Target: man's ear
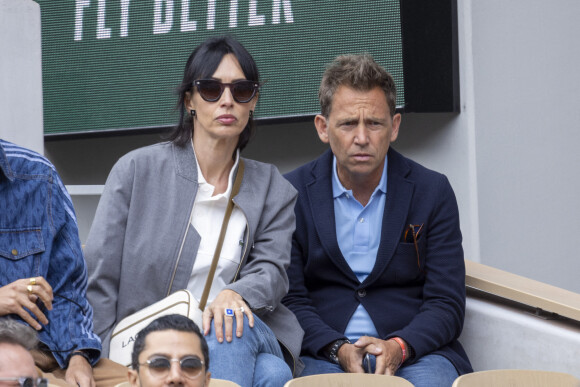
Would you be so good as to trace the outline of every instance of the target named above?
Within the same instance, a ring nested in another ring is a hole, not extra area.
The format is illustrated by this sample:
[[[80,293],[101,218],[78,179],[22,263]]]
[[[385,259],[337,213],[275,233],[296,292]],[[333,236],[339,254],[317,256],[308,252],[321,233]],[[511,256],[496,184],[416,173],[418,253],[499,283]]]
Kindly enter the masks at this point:
[[[132,387],[138,387],[140,386],[139,381],[138,373],[136,370],[130,369],[128,371],[128,378],[129,382]]]
[[[401,123],[402,117],[400,113],[398,113],[393,116],[392,121],[391,135],[390,142],[394,142],[397,138],[399,133],[399,128]]]
[[[207,371],[205,377],[205,386],[210,386],[211,372]]]
[[[315,126],[320,139],[323,143],[329,143],[328,130],[328,122],[327,118],[322,115],[316,115],[314,121]]]

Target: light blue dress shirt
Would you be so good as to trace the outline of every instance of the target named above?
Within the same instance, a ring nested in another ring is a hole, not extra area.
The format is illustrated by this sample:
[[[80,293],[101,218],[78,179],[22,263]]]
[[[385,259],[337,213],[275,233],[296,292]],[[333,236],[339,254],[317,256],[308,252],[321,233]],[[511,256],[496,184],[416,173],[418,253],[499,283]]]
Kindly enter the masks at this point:
[[[354,198],[352,191],[344,188],[337,175],[336,158],[333,158],[333,175],[332,184],[333,191],[336,234],[341,252],[352,270],[362,284],[374,267],[381,238],[382,221],[386,197],[387,185],[387,159],[386,157],[382,176],[368,203],[364,206]],[[360,304],[346,326],[345,335],[353,342],[364,335],[378,337],[378,333],[366,309]]]

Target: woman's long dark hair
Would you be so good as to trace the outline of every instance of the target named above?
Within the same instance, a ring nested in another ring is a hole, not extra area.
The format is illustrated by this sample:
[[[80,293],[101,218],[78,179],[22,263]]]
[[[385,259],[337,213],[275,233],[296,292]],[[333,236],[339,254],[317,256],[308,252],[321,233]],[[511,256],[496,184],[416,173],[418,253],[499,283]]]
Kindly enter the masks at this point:
[[[179,145],[184,145],[191,140],[193,132],[193,119],[189,113],[185,110],[186,93],[190,92],[193,93],[193,84],[194,80],[211,78],[217,69],[223,57],[227,54],[233,54],[237,59],[241,67],[245,77],[249,80],[259,82],[259,72],[256,63],[252,57],[242,44],[230,36],[221,36],[207,39],[194,50],[188,59],[184,71],[183,79],[180,85],[176,90],[178,96],[178,100],[176,108],[179,112],[179,121],[167,139]],[[247,145],[254,132],[255,124],[253,117],[250,117],[248,123],[241,134],[238,141],[237,148],[241,150]]]

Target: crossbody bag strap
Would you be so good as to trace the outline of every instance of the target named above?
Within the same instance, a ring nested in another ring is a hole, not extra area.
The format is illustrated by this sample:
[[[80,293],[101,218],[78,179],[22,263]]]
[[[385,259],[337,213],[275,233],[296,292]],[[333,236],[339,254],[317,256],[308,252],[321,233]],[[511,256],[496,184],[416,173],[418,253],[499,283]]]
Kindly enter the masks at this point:
[[[205,308],[219,259],[229,220],[234,207],[233,197],[239,192],[244,172],[244,163],[241,157],[239,158],[238,169],[236,176],[228,202],[224,216],[220,233],[210,268],[199,305],[199,309],[203,311]]]

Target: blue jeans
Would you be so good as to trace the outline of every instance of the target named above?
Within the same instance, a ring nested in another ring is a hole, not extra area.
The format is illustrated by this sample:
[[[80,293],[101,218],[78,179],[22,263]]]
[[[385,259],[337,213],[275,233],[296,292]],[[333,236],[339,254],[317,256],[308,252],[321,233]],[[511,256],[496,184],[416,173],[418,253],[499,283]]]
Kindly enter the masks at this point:
[[[285,362],[280,346],[274,334],[267,325],[254,314],[254,327],[250,329],[247,317],[244,317],[244,326],[242,338],[234,336],[230,344],[226,341],[219,343],[215,336],[215,329],[212,322],[212,329],[206,338],[209,348],[210,366],[209,370],[213,378],[230,380],[244,387],[260,387],[264,386],[281,387],[292,378],[291,370]],[[236,322],[234,316],[234,331]]]
[[[416,387],[450,387],[458,376],[456,369],[450,361],[441,355],[430,354],[422,357],[416,362],[409,365],[405,365],[398,369],[395,375],[403,378],[409,381]],[[344,373],[343,369],[338,365],[325,360],[321,360],[306,356],[301,357],[306,367],[300,376],[303,376],[326,373]],[[371,354],[371,367],[374,372],[375,366],[375,358]]]

